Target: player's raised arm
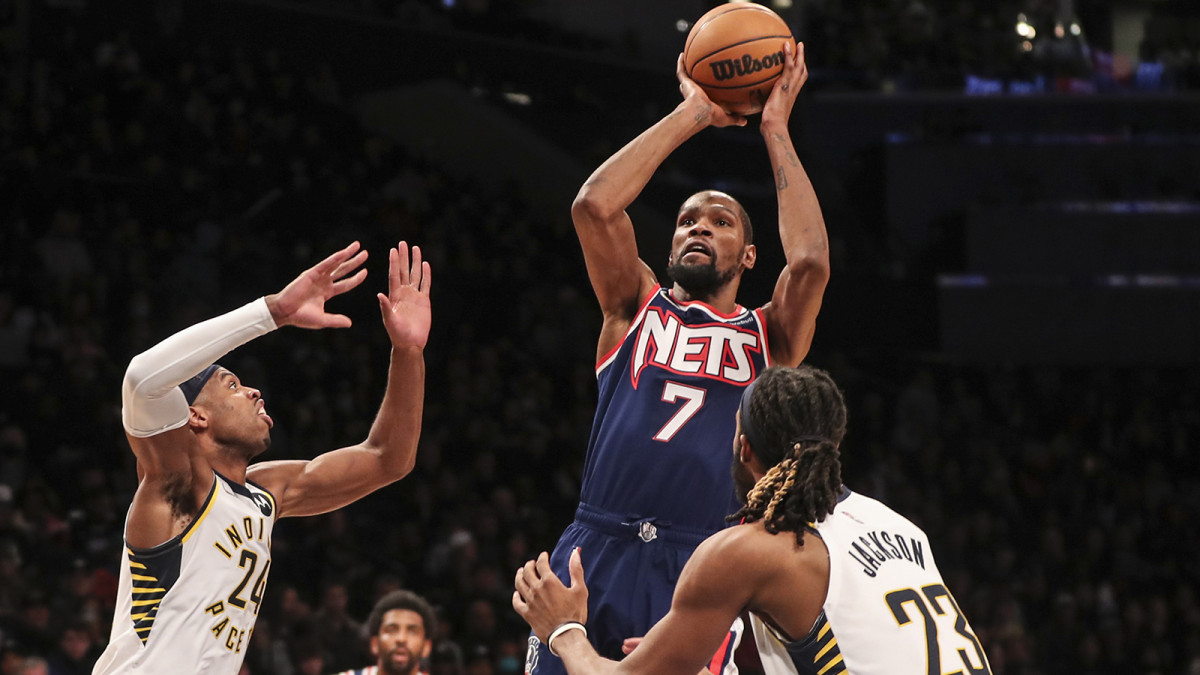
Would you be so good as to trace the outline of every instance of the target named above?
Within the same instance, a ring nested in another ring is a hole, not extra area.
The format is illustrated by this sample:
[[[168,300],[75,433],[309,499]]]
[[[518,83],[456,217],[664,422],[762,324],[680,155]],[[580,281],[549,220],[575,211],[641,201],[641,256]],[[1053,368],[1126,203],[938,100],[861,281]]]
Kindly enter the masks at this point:
[[[355,242],[300,275],[285,290],[180,331],[130,360],[122,385],[122,416],[130,446],[137,459],[139,488],[133,500],[126,530],[130,545],[151,547],[170,539],[187,523],[192,507],[202,501],[213,479],[210,467],[198,458],[199,444],[189,425],[196,414],[190,407],[204,381],[214,372],[213,362],[235,348],[282,325],[300,325],[313,328],[350,324],[347,317],[325,314],[323,302],[358,285],[365,277],[365,270],[358,269],[368,256]],[[281,303],[288,311],[278,309]]]
[[[280,517],[312,515],[337,509],[407,475],[414,465],[423,411],[425,365],[423,355],[431,324],[430,298],[431,272],[429,263],[422,262],[420,248],[412,247],[411,263],[407,243],[401,243],[389,252],[389,293],[378,295],[383,321],[392,344],[388,381],[382,404],[366,439],[359,444],[324,453],[312,460],[290,460],[266,462],[251,466],[247,476],[277,496]]]
[[[795,47],[785,45],[785,63],[783,72],[763,109],[760,129],[767,146],[777,190],[779,227],[786,263],[777,283],[771,300],[763,309],[771,339],[771,357],[776,364],[797,366],[808,353],[815,330],[815,322],[830,273],[828,238],[823,216],[814,189],[794,149],[788,126],[791,113],[798,93],[807,80],[807,68],[804,59],[804,47],[802,43]]]
[[[664,160],[685,141],[708,126],[745,125],[745,118],[731,115],[710,101],[697,84],[684,73],[681,55],[677,65],[677,76],[684,99],[672,112],[628,143],[596,169],[580,189],[572,206],[572,217],[584,254],[590,279],[606,320],[599,353],[604,354],[619,340],[641,301],[656,282],[655,274],[638,256],[634,229],[626,210],[641,192]]]

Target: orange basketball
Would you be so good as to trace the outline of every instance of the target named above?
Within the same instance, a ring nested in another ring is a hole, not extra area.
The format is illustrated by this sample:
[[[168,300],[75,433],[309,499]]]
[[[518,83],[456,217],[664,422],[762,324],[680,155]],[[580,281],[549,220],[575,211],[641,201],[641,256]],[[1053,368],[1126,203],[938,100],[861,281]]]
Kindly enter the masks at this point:
[[[683,52],[685,72],[704,90],[711,100],[732,113],[746,115],[760,112],[783,69],[785,43],[795,44],[789,28],[780,16],[764,6],[745,2],[731,2],[708,11],[691,27]]]

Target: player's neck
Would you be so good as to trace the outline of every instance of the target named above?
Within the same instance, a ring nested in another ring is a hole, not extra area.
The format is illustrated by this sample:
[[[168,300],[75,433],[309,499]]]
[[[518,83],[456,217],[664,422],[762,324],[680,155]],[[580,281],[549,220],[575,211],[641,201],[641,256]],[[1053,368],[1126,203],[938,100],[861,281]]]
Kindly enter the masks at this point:
[[[206,448],[205,457],[211,469],[227,479],[242,485],[246,482],[248,463],[243,457],[237,455],[235,450],[223,447]]]
[[[736,294],[738,288],[733,284],[727,284],[708,294],[702,295],[694,295],[675,282],[671,291],[672,297],[679,302],[685,303],[692,302],[701,302],[711,307],[722,314],[732,314],[737,308]]]

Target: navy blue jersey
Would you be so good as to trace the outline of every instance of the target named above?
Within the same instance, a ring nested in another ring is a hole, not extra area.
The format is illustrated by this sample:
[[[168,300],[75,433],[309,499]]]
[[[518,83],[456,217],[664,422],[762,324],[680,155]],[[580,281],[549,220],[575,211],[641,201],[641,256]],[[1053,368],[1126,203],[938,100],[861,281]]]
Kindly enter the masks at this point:
[[[621,343],[597,364],[599,398],[587,454],[580,501],[589,507],[633,519],[647,519],[710,533],[725,527],[725,517],[738,509],[730,472],[736,411],[743,390],[769,363],[767,335],[761,311],[739,307],[728,316],[701,302],[674,301],[669,290],[656,286],[645,300]]]

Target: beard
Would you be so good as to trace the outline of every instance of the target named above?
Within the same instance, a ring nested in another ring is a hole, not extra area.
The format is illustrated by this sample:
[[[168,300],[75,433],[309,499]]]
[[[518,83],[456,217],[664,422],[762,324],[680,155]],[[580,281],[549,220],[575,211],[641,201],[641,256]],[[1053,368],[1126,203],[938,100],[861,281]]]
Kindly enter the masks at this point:
[[[715,254],[709,263],[703,264],[670,263],[667,268],[668,277],[686,291],[693,299],[702,300],[712,297],[718,289],[733,280],[736,274],[736,269],[730,269],[723,273],[717,270]]]
[[[748,468],[735,455],[731,467],[731,472],[736,496],[741,504],[744,505],[748,502],[748,496],[756,483]]]
[[[385,658],[379,661],[380,668],[380,672],[389,675],[410,675],[419,672],[420,659],[416,658],[412,652],[403,647],[399,647],[390,651]],[[398,652],[401,652],[409,657],[403,665],[396,664],[391,657]]]

